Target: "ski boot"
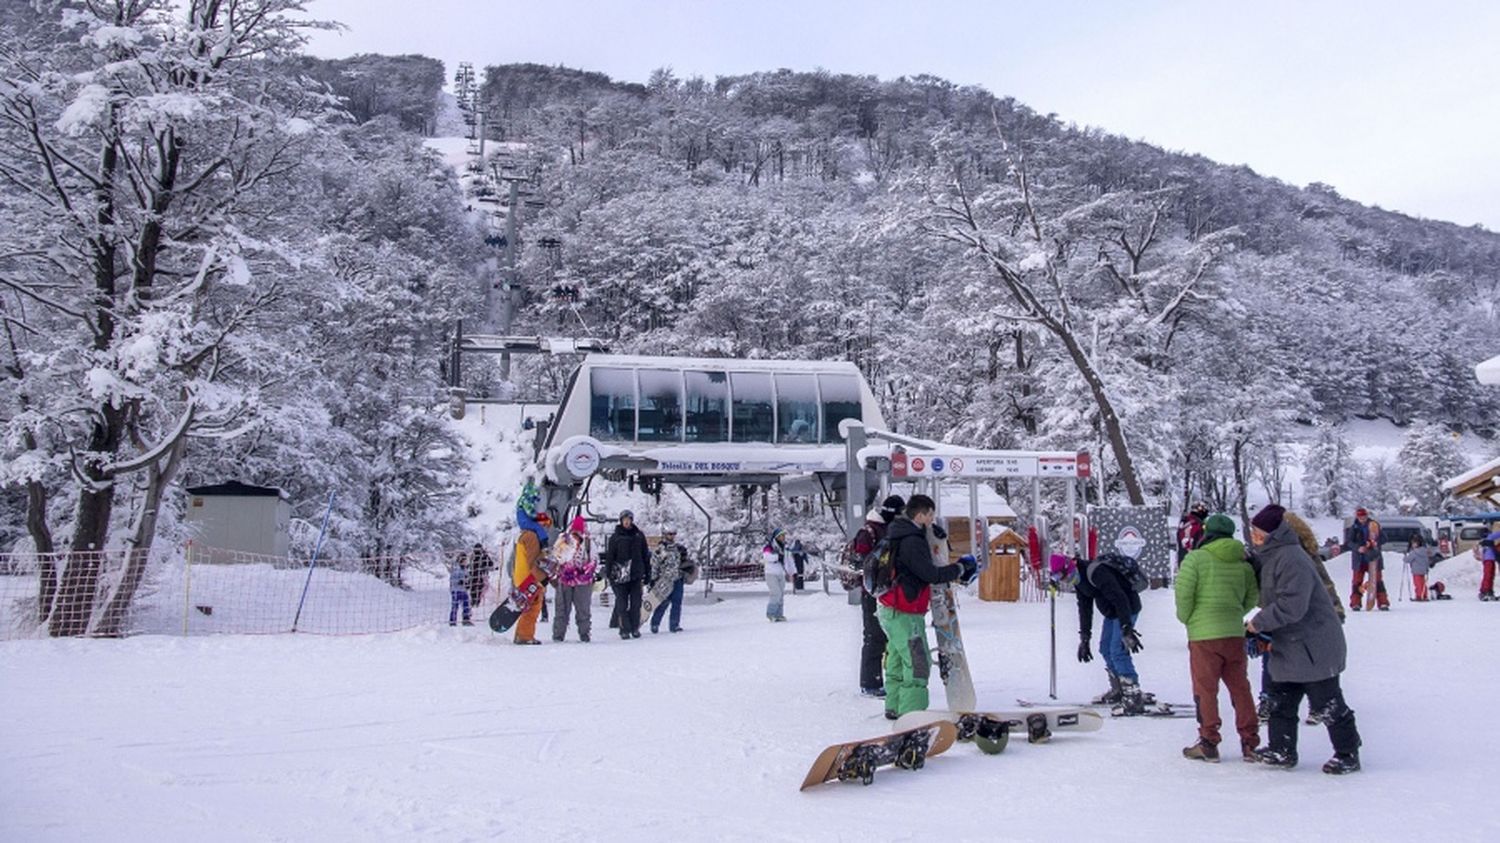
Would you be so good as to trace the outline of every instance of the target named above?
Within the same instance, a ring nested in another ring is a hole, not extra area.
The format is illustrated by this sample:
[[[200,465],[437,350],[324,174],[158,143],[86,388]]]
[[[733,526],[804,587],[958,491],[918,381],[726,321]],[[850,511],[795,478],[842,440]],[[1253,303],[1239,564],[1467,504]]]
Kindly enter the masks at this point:
[[[1113,672],[1107,670],[1108,677],[1110,686],[1110,690],[1094,698],[1091,702],[1092,705],[1113,705],[1118,703],[1122,700],[1121,682],[1120,678]]]
[[[1256,709],[1257,718],[1259,722],[1264,723],[1268,722],[1271,716],[1273,706],[1269,695],[1263,693],[1259,697]]]
[[[1295,753],[1274,749],[1267,747],[1256,750],[1256,754],[1260,764],[1270,767],[1284,769],[1292,769],[1299,763]]]
[[[1121,677],[1120,681],[1121,691],[1121,701],[1111,708],[1112,716],[1137,716],[1145,713],[1147,708],[1146,698],[1140,688],[1138,680]]]
[[[1321,767],[1324,773],[1332,775],[1342,775],[1359,771],[1361,767],[1357,753],[1337,753]]]
[[[992,755],[1001,753],[1008,744],[1009,730],[1009,723],[993,720],[983,719],[978,724],[974,734],[974,743],[983,753]]]
[[[1482,602],[1493,602],[1497,599],[1492,591],[1481,591],[1479,594],[1479,600]]]

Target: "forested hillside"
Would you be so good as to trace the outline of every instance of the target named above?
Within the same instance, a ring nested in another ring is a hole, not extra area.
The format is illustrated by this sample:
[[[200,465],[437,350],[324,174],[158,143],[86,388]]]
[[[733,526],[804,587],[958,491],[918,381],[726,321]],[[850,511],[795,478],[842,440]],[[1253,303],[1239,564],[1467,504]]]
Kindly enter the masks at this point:
[[[1322,185],[1299,188],[1238,168],[1069,125],[990,92],[929,77],[896,79],[783,71],[704,80],[657,71],[644,87],[566,68],[512,65],[487,68],[483,91],[503,140],[529,143],[545,210],[525,225],[525,269],[534,329],[618,334],[621,348],[654,353],[849,358],[861,363],[900,430],[977,445],[1087,447],[1102,455],[1114,488],[1135,499],[1203,493],[1233,499],[1279,443],[1355,416],[1438,424],[1429,437],[1468,429],[1493,436],[1500,400],[1474,385],[1472,364],[1500,349],[1500,234],[1363,207]]]

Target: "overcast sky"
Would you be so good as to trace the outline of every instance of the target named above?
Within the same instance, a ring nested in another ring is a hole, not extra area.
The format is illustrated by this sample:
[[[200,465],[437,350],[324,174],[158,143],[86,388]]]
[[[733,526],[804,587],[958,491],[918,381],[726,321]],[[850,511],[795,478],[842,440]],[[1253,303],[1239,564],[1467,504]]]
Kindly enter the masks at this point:
[[[1015,98],[1039,112],[1231,164],[1241,164],[1291,183],[1326,182],[1347,197],[1405,213],[1500,229],[1500,2],[1461,0],[1410,2],[1323,0],[1190,1],[950,0],[635,0],[311,0],[313,17],[343,22],[347,31],[314,35],[309,51],[334,58],[362,52],[425,54],[444,60],[450,80],[458,60],[483,65],[534,61],[600,71],[623,81],[644,81],[656,67],[671,66],[679,77],[724,75],[783,68],[878,75],[883,78],[929,73]]]

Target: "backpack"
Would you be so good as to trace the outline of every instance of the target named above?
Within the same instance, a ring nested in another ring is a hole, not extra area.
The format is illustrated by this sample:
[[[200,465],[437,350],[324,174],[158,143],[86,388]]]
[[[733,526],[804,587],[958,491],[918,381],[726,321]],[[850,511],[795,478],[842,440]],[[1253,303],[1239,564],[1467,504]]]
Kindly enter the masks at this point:
[[[1149,581],[1134,558],[1115,553],[1107,553],[1098,556],[1097,562],[1118,572],[1126,582],[1129,588],[1137,593],[1145,592],[1149,587]]]
[[[894,560],[894,547],[887,537],[883,537],[865,558],[862,562],[864,589],[873,597],[880,598],[894,586],[895,579]]]

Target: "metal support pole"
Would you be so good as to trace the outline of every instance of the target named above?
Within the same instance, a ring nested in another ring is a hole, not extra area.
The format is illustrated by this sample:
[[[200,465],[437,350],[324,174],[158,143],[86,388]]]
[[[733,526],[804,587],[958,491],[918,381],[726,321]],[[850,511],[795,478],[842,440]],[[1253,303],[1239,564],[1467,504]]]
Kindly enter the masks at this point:
[[[309,587],[311,578],[325,537],[335,498],[337,492],[331,492],[328,501],[327,507],[318,538],[309,565],[309,570],[298,605],[291,631],[296,632]]]
[[[859,451],[866,447],[868,441],[863,424],[851,423],[845,425],[847,431],[846,446],[846,479],[844,532],[846,540],[851,538],[864,522],[865,489],[866,485],[864,467],[858,458]]]
[[[515,295],[517,285],[516,280],[517,234],[518,227],[517,211],[520,180],[510,179],[509,184],[506,229],[505,265],[502,270],[502,285],[500,329],[502,334],[509,334],[511,330],[516,306]],[[502,381],[509,381],[511,366],[510,353],[501,353],[500,377]]]
[[[704,558],[699,562],[700,566],[704,565],[707,559],[711,557],[712,547],[712,515],[702,506],[696,500],[682,485],[678,483],[678,489],[704,516],[707,523],[704,546]],[[703,576],[704,584],[704,597],[708,598],[710,591],[708,576]]]

